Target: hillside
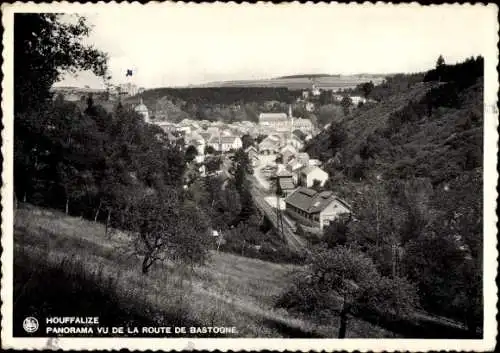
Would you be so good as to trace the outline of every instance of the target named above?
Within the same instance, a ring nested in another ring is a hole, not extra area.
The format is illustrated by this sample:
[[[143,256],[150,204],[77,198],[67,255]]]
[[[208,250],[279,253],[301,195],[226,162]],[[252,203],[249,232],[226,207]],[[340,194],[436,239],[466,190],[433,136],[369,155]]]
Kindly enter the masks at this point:
[[[380,271],[393,277],[404,276],[418,287],[420,304],[427,312],[440,315],[463,322],[472,336],[477,336],[482,322],[482,256],[483,232],[482,228],[483,104],[483,58],[477,57],[455,65],[442,65],[428,72],[417,75],[396,75],[373,91],[383,97],[377,105],[367,104],[351,112],[341,122],[334,122],[306,146],[310,155],[323,161],[330,178],[324,188],[331,189],[352,204],[355,221],[341,226],[335,224],[326,231],[327,243],[333,248],[346,243],[354,248],[358,247],[373,260]]]
[[[385,75],[343,75],[303,74],[299,74],[268,79],[242,80],[214,82],[198,85],[194,85],[191,87],[285,87],[291,90],[299,90],[310,89],[312,84],[312,79],[314,80],[314,84],[319,88],[333,90],[352,88],[361,83],[371,80],[375,83],[380,83],[385,79]]]
[[[17,210],[15,217],[15,282],[14,286],[15,308],[14,330],[22,335],[22,321],[28,313],[40,317],[47,315],[99,315],[102,322],[112,325],[136,325],[237,326],[237,337],[328,337],[337,329],[335,321],[326,326],[316,325],[304,318],[294,316],[283,310],[273,308],[274,298],[289,284],[289,276],[301,267],[278,264],[213,251],[208,264],[194,269],[167,261],[154,268],[148,276],[140,274],[140,259],[130,252],[130,238],[124,233],[115,231],[106,237],[103,225],[76,217],[69,217],[58,211],[39,208],[26,204]],[[392,333],[361,320],[353,319],[352,337],[395,337]],[[48,274],[53,280],[49,289],[46,280]]]
[[[324,77],[333,77],[340,78],[341,75],[321,74],[296,74],[294,75],[289,75],[277,77],[276,79],[287,79],[304,78],[308,78],[312,79]]]
[[[332,128],[321,133],[307,148],[310,153],[326,162],[336,155],[346,161],[362,161],[366,174],[383,174],[387,178],[427,177],[431,179],[433,184],[449,181],[464,171],[471,170],[482,165],[482,106],[483,102],[482,77],[477,77],[465,86],[449,88],[451,83],[431,81],[412,82],[376,105],[368,105],[356,110],[344,119],[340,125],[334,124]],[[340,148],[332,144],[333,129],[345,131],[346,137]],[[334,167],[329,163],[333,171]]]
[[[359,151],[359,145],[363,143],[371,134],[380,129],[385,128],[390,115],[406,106],[411,101],[420,99],[436,84],[428,83],[430,84],[422,83],[408,88],[392,95],[382,103],[374,105],[368,105],[354,111],[352,115],[345,117],[342,121],[342,128],[344,128],[348,136],[342,152],[352,155],[351,151]],[[332,130],[324,130],[307,147],[309,153],[311,153],[326,162],[335,152],[330,142],[331,134]]]

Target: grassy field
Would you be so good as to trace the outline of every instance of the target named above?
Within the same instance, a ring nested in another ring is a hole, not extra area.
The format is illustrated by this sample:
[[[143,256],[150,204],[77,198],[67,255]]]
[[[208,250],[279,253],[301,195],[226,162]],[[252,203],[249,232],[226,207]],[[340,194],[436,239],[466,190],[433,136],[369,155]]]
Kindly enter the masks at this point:
[[[307,77],[283,77],[267,79],[246,80],[228,81],[205,83],[207,84],[194,85],[194,87],[287,87],[288,89],[295,90],[310,89],[313,81],[317,87],[323,89],[335,90],[355,87],[361,83],[372,81],[376,84],[382,83],[384,75],[373,76],[353,75],[347,75],[345,76],[323,76],[315,77],[314,81]]]
[[[16,211],[15,224],[14,305],[15,309],[14,332],[20,334],[21,320],[28,315],[36,315],[40,317],[59,315],[97,315],[109,325],[135,325],[152,326],[156,325],[209,326],[235,326],[238,332],[237,337],[337,337],[337,319],[324,325],[315,325],[305,317],[296,317],[284,310],[274,308],[275,298],[289,285],[290,275],[301,268],[291,265],[278,264],[222,253],[213,252],[209,263],[191,271],[189,267],[168,263],[157,264],[147,276],[142,276],[140,269],[140,259],[133,254],[131,240],[125,233],[113,232],[111,236],[106,236],[102,225],[73,217],[69,217],[58,211],[42,209],[29,205],[24,205]],[[363,321],[352,318],[348,337],[393,337],[392,333]]]

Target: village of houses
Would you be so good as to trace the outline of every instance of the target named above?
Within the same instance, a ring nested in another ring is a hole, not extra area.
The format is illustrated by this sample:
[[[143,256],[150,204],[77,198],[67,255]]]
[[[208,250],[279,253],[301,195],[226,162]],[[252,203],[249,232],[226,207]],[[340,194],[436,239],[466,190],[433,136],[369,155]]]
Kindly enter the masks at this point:
[[[313,138],[319,131],[309,119],[293,117],[291,104],[287,113],[260,113],[258,123],[247,121],[228,123],[214,121],[185,119],[178,123],[166,121],[155,121],[150,119],[149,110],[142,101],[133,108],[146,122],[160,126],[167,134],[169,139],[182,140],[186,149],[193,145],[197,152],[189,167],[194,168],[200,177],[224,173],[225,162],[220,164],[220,170],[208,171],[204,162],[215,154],[227,158],[235,151],[243,147],[242,137],[246,135],[252,139],[252,143],[244,149],[254,170],[254,178],[260,190],[269,195],[263,199],[272,207],[274,214],[277,209],[283,213],[287,222],[295,226],[299,224],[310,232],[319,233],[333,220],[344,214],[350,214],[350,206],[331,191],[322,189],[330,175],[322,169],[321,161],[309,157],[308,153],[303,151],[306,142]],[[318,186],[322,191],[317,191]]]

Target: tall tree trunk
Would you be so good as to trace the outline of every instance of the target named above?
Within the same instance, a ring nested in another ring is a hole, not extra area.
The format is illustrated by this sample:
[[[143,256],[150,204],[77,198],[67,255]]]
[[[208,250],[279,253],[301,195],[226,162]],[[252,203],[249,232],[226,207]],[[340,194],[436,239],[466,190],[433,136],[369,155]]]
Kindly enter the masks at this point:
[[[347,314],[343,309],[340,315],[340,326],[339,331],[338,338],[341,339],[345,338],[347,322]]]
[[[345,338],[346,331],[348,318],[347,316],[350,309],[349,308],[349,304],[345,302],[344,298],[344,302],[340,315],[340,326],[339,331],[338,338],[341,339]]]
[[[392,244],[391,248],[391,252],[392,272],[392,278],[394,279],[396,276],[396,248],[395,244]]]
[[[378,196],[377,195],[376,210],[376,244],[377,248],[379,246],[380,230],[379,210],[378,197]]]
[[[69,197],[67,197],[66,199],[65,212],[67,216],[69,212]]]
[[[145,255],[142,264],[142,272],[145,276],[148,273],[149,269],[153,263],[153,261],[150,255]]]
[[[102,201],[100,201],[97,209],[96,214],[95,212],[94,222],[98,222],[97,221],[101,207],[102,203]]]
[[[105,236],[106,238],[108,234],[108,230],[110,221],[111,214],[111,210],[112,209],[108,210],[107,221],[106,219],[105,230]]]

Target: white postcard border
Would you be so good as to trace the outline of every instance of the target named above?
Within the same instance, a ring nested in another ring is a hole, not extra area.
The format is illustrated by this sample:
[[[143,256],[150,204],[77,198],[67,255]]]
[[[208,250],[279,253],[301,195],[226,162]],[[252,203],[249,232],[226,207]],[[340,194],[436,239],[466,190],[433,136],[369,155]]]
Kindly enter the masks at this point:
[[[93,12],[108,11],[111,7],[152,6],[212,6],[215,12],[218,6],[256,6],[247,4],[240,5],[233,3],[226,4],[150,3],[146,5],[135,3],[108,4],[74,3],[47,3],[39,4],[18,2],[13,4],[2,4],[2,20],[4,28],[3,51],[2,113],[3,117],[2,144],[3,165],[2,176],[2,244],[3,252],[1,258],[2,265],[1,296],[2,328],[1,332],[2,348],[29,349],[34,350],[52,348],[68,350],[120,349],[141,350],[236,350],[317,351],[321,350],[374,351],[422,351],[437,350],[484,351],[493,350],[496,344],[497,326],[496,320],[498,291],[495,282],[497,271],[497,224],[496,208],[497,192],[498,112],[497,108],[498,74],[496,68],[498,64],[498,28],[497,17],[498,9],[496,5],[466,4],[432,5],[451,8],[467,6],[474,10],[481,8],[480,13],[486,16],[481,20],[491,23],[491,37],[480,39],[486,42],[488,50],[482,54],[485,59],[485,84],[484,97],[485,107],[484,122],[484,274],[483,278],[484,308],[484,338],[480,340],[414,339],[264,339],[225,338],[211,339],[176,338],[26,338],[12,337],[13,300],[12,296],[13,270],[13,91],[13,12]],[[301,5],[297,3],[277,5],[261,3],[257,6],[292,6],[299,12],[301,6],[377,6],[386,8],[389,12],[393,6],[412,6],[416,8],[422,6],[415,3],[403,5],[392,5],[379,2],[375,4],[313,4]]]

